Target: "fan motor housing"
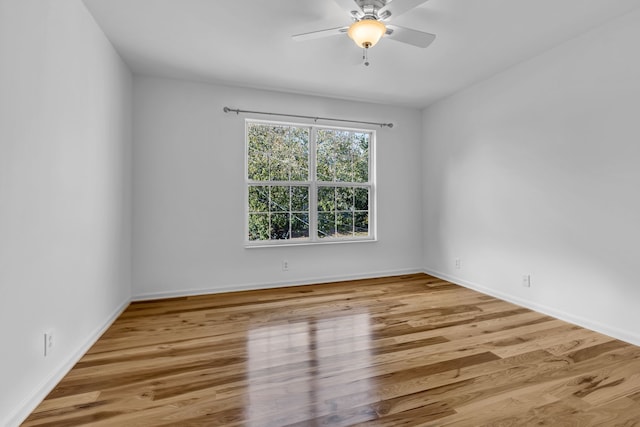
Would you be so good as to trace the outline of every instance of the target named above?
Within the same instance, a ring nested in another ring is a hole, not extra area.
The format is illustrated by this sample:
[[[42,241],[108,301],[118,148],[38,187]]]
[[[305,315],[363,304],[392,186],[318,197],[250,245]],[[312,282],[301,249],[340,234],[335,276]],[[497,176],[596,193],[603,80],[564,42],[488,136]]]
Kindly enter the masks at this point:
[[[378,12],[381,8],[385,7],[388,2],[385,0],[357,0],[356,2],[361,9],[364,13],[364,15],[359,17],[359,19],[385,19],[390,16],[390,13],[385,13],[385,17],[378,16]],[[351,11],[352,15],[356,16],[361,14],[357,11]]]

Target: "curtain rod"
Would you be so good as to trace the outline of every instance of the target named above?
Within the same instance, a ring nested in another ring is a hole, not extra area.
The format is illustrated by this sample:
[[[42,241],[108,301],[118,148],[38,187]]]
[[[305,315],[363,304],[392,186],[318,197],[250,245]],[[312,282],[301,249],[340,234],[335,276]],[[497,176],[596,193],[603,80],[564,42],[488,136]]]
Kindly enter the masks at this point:
[[[226,113],[235,112],[236,114],[243,113],[249,113],[265,115],[276,116],[289,117],[311,119],[315,121],[319,120],[352,123],[374,125],[379,126],[383,128],[385,127],[392,128],[394,123],[383,123],[362,121],[341,119],[323,117],[300,115],[279,113],[245,110],[237,109],[233,109],[225,106],[222,110]]]

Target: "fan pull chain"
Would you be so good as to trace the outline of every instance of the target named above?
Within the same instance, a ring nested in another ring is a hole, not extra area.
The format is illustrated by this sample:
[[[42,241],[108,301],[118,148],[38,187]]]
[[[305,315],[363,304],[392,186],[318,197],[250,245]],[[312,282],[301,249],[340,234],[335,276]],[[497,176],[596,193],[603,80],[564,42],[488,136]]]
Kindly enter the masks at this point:
[[[368,59],[368,48],[366,47],[364,48],[363,49],[363,62],[364,66],[369,66],[370,64],[369,60]]]

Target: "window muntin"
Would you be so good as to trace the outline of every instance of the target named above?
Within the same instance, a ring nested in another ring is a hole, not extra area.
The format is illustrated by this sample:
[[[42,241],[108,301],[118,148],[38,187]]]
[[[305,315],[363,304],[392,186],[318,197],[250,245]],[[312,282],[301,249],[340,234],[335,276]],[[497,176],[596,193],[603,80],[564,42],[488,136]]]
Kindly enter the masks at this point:
[[[335,241],[374,240],[373,216],[374,196],[372,151],[375,132],[371,131],[246,120],[246,177],[247,181],[246,213],[246,244],[250,246],[315,243]]]

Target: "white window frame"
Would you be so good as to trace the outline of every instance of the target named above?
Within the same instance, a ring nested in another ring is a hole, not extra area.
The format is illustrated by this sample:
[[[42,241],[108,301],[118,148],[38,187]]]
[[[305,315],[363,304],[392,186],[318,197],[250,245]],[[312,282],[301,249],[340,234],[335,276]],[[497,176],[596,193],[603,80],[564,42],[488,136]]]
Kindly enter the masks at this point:
[[[372,242],[377,241],[376,213],[377,209],[376,174],[375,161],[376,133],[374,129],[342,127],[290,122],[250,119],[245,119],[244,188],[244,244],[246,248],[284,246],[312,245],[363,242]],[[309,175],[307,181],[256,181],[248,179],[249,148],[248,129],[251,124],[262,124],[267,125],[301,127],[310,129],[309,136]],[[249,189],[251,185],[270,186],[309,186],[309,239],[258,240],[249,240]],[[323,129],[365,133],[370,135],[369,143],[368,176],[369,181],[364,183],[316,181],[316,147],[317,139],[316,134],[318,129]],[[338,237],[330,237],[318,238],[317,189],[324,186],[353,188],[357,187],[369,189],[368,236]]]

